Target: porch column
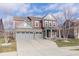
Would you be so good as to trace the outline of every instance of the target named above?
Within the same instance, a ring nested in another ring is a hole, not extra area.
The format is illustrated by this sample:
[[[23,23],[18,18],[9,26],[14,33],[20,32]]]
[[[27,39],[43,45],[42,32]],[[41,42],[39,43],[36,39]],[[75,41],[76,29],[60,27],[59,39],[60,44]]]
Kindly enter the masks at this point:
[[[52,28],[51,30],[51,39],[52,37]]]
[[[47,38],[47,30],[45,30],[45,38]]]
[[[59,38],[61,38],[61,33],[59,28]]]

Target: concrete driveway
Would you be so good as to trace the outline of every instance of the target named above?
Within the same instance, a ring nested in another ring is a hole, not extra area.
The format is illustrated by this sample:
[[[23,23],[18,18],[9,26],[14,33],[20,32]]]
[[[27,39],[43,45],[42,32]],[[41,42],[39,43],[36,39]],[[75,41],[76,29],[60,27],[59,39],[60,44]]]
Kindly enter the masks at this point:
[[[65,56],[76,55],[76,53],[73,53],[73,52],[66,49],[61,48],[57,47],[57,45],[53,42],[49,40],[41,39],[37,40],[20,40],[22,41],[18,40],[17,41],[17,55],[20,56]],[[77,55],[78,55],[78,54],[77,53]]]

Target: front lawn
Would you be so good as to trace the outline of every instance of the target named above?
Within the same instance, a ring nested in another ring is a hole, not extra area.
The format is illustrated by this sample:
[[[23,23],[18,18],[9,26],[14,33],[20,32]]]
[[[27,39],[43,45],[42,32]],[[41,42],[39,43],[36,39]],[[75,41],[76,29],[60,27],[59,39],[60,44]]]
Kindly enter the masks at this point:
[[[68,39],[68,42],[66,42],[62,39],[63,40],[57,40],[55,41],[58,46],[60,47],[73,46],[79,46],[79,39]]]
[[[1,46],[1,44],[5,43],[4,42],[4,38],[0,38],[0,53],[5,52],[17,51],[16,50],[16,44],[15,40],[10,42],[12,44],[10,46],[6,47]]]
[[[5,42],[3,37],[1,37],[0,40],[0,44],[1,44]]]
[[[71,49],[75,51],[79,51],[79,49]]]

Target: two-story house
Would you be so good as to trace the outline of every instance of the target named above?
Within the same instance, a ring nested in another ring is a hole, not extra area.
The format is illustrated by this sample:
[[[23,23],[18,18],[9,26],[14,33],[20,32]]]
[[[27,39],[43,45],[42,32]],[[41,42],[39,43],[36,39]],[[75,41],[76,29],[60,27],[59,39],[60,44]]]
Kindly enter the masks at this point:
[[[43,37],[46,38],[56,38],[58,33],[58,25],[57,21],[53,15],[51,14],[47,14],[49,15],[44,16],[42,20],[43,26],[42,24],[43,32]]]
[[[39,39],[46,38],[44,39],[51,38],[57,38],[58,36],[58,25],[57,21],[53,15],[52,14],[48,14],[43,17],[36,17],[32,16],[28,17],[22,17],[16,16],[13,18],[14,22],[14,27],[15,27],[14,31],[16,35],[15,34],[16,39],[28,39],[26,40],[35,39]]]

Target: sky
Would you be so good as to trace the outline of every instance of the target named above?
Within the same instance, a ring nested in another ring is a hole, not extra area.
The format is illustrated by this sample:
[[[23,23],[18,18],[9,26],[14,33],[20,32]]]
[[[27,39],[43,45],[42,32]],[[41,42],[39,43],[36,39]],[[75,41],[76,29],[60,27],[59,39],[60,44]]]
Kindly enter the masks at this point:
[[[50,13],[57,17],[58,16],[63,17],[63,14],[64,10],[69,9],[71,12],[73,16],[73,17],[78,18],[79,18],[79,4],[77,3],[68,3],[70,4],[66,3],[30,3],[32,4],[28,3],[29,4],[25,3],[12,3],[14,4],[10,3],[0,3],[0,18],[2,18],[4,23],[4,27],[7,29],[12,29],[13,23],[12,22],[13,16],[35,16],[42,17],[49,13]]]

